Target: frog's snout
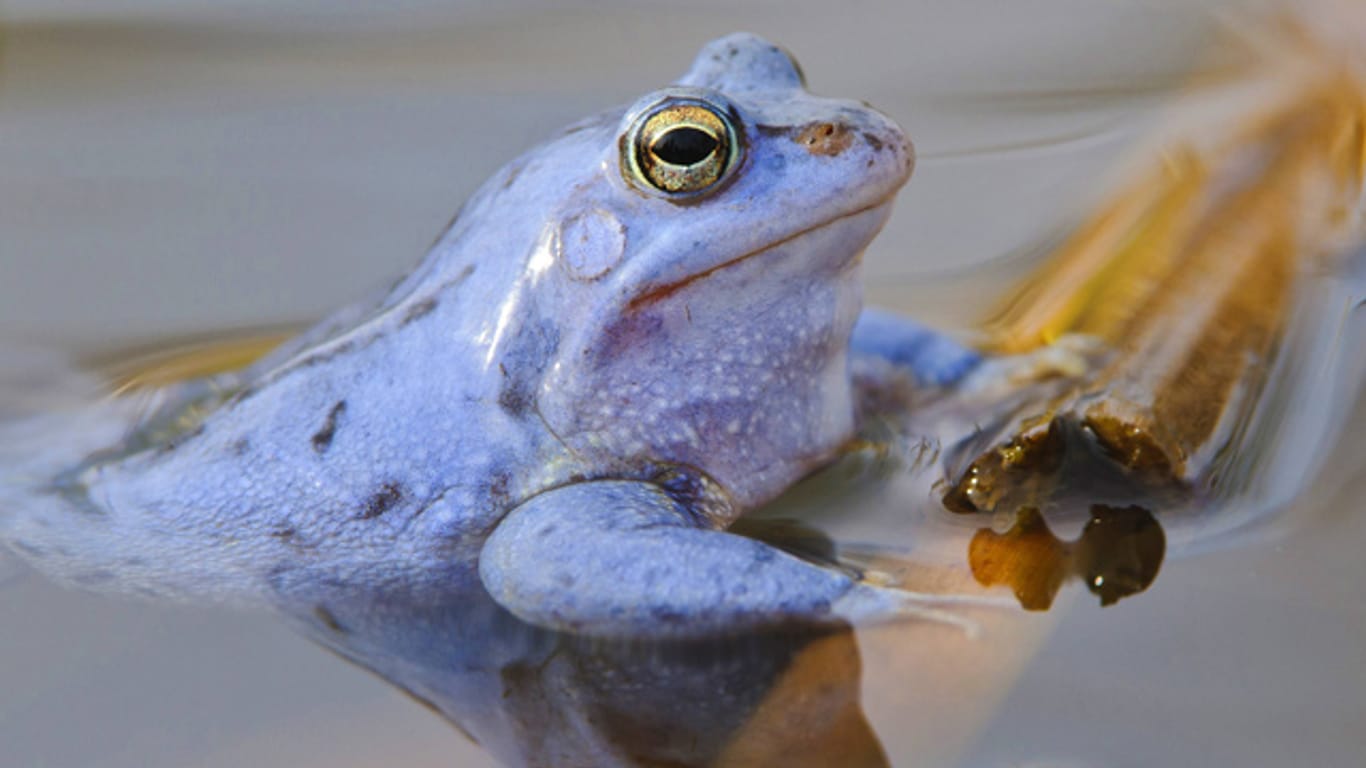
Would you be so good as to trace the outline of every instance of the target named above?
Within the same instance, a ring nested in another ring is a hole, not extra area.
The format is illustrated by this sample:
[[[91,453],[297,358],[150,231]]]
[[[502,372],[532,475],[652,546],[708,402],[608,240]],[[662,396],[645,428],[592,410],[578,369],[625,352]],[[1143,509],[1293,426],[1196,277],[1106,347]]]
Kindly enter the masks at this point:
[[[899,140],[898,145],[904,170],[904,179],[908,181],[914,170],[916,162],[916,154],[914,145],[906,134],[898,129],[897,136]]]
[[[849,127],[848,136],[841,138],[841,131],[837,129],[827,135],[824,128],[814,132],[818,135],[811,149],[824,148],[826,141],[844,145],[841,151],[856,150],[866,165],[864,172],[865,178],[877,177],[885,180],[897,190],[908,181],[912,174],[915,164],[915,152],[913,144],[903,129],[891,118],[872,108],[865,108],[854,120],[844,123]]]
[[[879,112],[872,110],[873,114],[877,116],[876,126],[863,131],[862,137],[869,145],[875,155],[891,156],[886,161],[895,166],[900,176],[900,184],[904,184],[911,176],[914,170],[916,157],[914,145],[904,130],[895,121]]]

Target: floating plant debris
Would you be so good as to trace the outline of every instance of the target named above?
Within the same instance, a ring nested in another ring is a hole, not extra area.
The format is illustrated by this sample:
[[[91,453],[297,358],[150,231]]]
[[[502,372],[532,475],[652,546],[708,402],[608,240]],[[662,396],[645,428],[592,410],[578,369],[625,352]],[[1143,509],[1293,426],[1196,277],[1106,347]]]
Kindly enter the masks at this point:
[[[1081,579],[1104,607],[1147,589],[1156,577],[1165,554],[1165,534],[1153,514],[1140,506],[1115,507],[1093,504],[1090,517],[1077,540],[1067,543],[1054,535],[1038,508],[1026,507],[1017,512],[1015,524],[1005,533],[997,533],[986,527],[974,535],[969,546],[969,563],[976,581],[988,587],[1000,584],[1009,586],[1025,610],[1045,610],[1051,606],[1061,586],[1071,578]]]
[[[91,368],[103,371],[110,380],[112,394],[121,394],[133,390],[157,387],[237,371],[255,362],[281,345],[291,335],[285,328],[272,328],[239,333],[212,335],[160,342],[143,349],[122,348],[89,361]]]
[[[1140,483],[1151,488],[1196,487],[1218,475],[1218,464],[1240,437],[1286,344],[1288,324],[1313,293],[1302,289],[1309,277],[1336,269],[1361,241],[1360,206],[1366,151],[1366,84],[1342,68],[1320,64],[1267,74],[1254,108],[1205,132],[1213,141],[1188,136],[1168,147],[1158,168],[1127,188],[1079,228],[995,314],[986,325],[989,349],[1007,353],[1029,352],[1077,335],[1097,339],[1114,353],[1065,392],[1024,408],[984,448],[979,441],[958,462],[943,503],[955,512],[987,512],[1043,501],[1062,462],[1079,438]]]

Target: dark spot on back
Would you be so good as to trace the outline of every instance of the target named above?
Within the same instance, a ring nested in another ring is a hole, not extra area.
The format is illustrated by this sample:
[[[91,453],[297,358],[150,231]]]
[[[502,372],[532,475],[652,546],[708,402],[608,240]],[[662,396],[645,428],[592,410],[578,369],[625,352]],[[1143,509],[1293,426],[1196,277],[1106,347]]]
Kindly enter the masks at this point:
[[[443,292],[459,286],[469,278],[475,272],[475,265],[469,264],[464,267],[459,273],[449,280],[441,285],[436,291]]]
[[[334,437],[340,416],[346,411],[347,404],[344,399],[334,404],[326,416],[323,425],[311,438],[311,443],[314,450],[319,453],[324,453],[329,449]]]
[[[402,325],[405,326],[429,314],[438,306],[438,300],[434,297],[428,297],[411,305],[406,312],[402,321]]]
[[[251,445],[247,438],[238,438],[229,445],[229,450],[232,455],[238,457],[244,456],[250,449]]]
[[[330,348],[315,353],[303,359],[288,369],[291,370],[301,370],[324,363],[338,356],[347,354],[359,348],[355,339],[347,339]],[[366,346],[374,341],[379,335],[368,337],[364,342]]]
[[[316,541],[301,535],[295,527],[282,524],[271,530],[268,535],[299,553],[309,553],[316,549]]]
[[[864,132],[862,135],[865,141],[876,151],[881,151],[884,147],[884,143],[874,134],[870,132]]]
[[[437,296],[442,295],[458,287],[470,277],[475,270],[474,265],[467,265],[453,277],[439,285],[432,294],[412,304],[405,312],[399,326],[402,328],[429,314],[437,308],[440,302]]]
[[[403,495],[402,490],[397,484],[390,482],[385,484],[366,501],[363,510],[358,514],[358,519],[372,519],[382,515],[402,500]]]

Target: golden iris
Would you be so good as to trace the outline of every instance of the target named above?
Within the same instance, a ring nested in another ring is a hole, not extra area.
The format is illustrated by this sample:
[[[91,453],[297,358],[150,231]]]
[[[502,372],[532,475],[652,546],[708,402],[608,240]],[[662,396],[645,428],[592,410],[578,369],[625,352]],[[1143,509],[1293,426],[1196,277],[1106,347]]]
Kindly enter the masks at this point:
[[[736,133],[731,121],[722,112],[702,103],[685,101],[666,104],[647,114],[637,122],[625,151],[628,169],[637,181],[670,195],[693,195],[711,189],[725,177],[736,156]]]

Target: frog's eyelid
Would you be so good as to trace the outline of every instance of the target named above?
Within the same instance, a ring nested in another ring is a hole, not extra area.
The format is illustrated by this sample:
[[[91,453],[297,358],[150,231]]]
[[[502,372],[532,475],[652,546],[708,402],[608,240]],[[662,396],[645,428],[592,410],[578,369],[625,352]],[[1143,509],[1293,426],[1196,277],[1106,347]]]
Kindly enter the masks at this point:
[[[671,86],[655,92],[637,102],[625,114],[619,136],[626,138],[650,116],[673,105],[690,104],[706,107],[723,121],[728,123],[739,137],[743,140],[746,121],[743,113],[733,101],[718,91],[705,88],[682,86]]]

